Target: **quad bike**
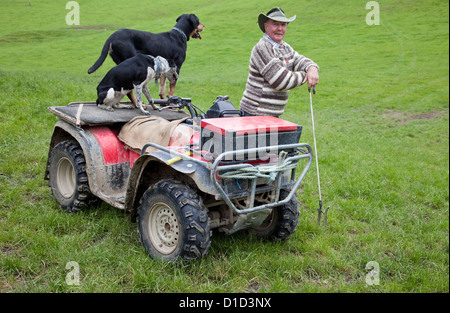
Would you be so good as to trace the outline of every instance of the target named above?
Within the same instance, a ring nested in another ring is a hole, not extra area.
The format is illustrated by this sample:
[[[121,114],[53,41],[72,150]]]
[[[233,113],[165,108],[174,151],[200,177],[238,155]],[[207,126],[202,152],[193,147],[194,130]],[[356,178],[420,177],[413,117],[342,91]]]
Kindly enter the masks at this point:
[[[151,116],[155,116],[169,123],[175,121],[176,125],[167,144],[147,142],[136,151],[119,138],[127,125],[140,116],[139,109],[129,110],[123,109],[112,112],[100,109],[92,102],[71,103],[66,106],[49,107],[50,111],[58,117],[51,139],[45,176],[53,194],[62,209],[68,212],[75,212],[96,206],[102,201],[128,212],[133,221],[137,221],[141,242],[151,257],[166,260],[188,260],[206,255],[210,246],[213,228],[230,235],[241,230],[248,229],[258,236],[273,241],[285,241],[296,231],[299,215],[299,205],[295,193],[310,167],[312,159],[312,148],[307,144],[299,142],[302,126],[278,118],[266,116],[243,116],[225,96],[216,98],[213,105],[205,114],[187,98],[174,97],[164,100],[154,100],[162,106],[157,110],[150,110]],[[155,135],[156,130],[141,133],[143,137],[148,134]],[[301,162],[301,170],[296,172]]]

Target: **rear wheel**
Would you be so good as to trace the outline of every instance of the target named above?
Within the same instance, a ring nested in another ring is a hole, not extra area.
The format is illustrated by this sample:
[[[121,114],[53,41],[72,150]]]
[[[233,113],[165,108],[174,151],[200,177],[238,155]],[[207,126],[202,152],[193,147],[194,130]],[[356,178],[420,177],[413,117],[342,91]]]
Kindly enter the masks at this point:
[[[209,220],[206,209],[197,193],[185,184],[173,180],[167,179],[159,182],[147,190],[143,196],[138,210],[139,214],[139,231],[142,243],[151,257],[156,259],[171,260],[181,259],[188,260],[195,258],[200,258],[207,254],[211,242],[210,239],[211,233],[209,224]]]
[[[68,212],[75,212],[98,204],[99,199],[91,193],[88,183],[88,178],[86,172],[86,161],[82,149],[78,143],[70,141],[63,141],[55,146],[51,153],[49,163],[49,182],[53,196],[56,198],[62,209]]]
[[[285,204],[273,209],[272,212],[260,226],[253,229],[254,234],[259,237],[273,241],[285,241],[294,233],[298,225],[299,211],[299,204],[295,196]],[[280,199],[285,199],[291,191],[282,189],[280,192]]]

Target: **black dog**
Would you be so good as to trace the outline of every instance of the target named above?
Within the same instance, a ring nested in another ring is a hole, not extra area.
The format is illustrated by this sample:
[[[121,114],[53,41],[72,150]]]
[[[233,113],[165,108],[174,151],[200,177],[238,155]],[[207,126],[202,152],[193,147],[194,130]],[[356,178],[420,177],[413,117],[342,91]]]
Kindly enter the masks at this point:
[[[97,96],[98,94],[97,104],[99,107],[113,112],[115,108],[127,108],[132,109],[133,105],[120,104],[120,100],[134,89],[136,94],[137,100],[136,106],[143,114],[150,114],[145,110],[146,106],[142,101],[142,92],[154,109],[158,108],[152,103],[152,99],[147,85],[150,80],[167,77],[171,83],[175,83],[177,74],[175,64],[172,59],[168,61],[160,56],[154,57],[149,55],[137,54],[137,55],[124,61],[113,68],[108,72],[99,84],[97,88]]]
[[[160,56],[168,60],[173,60],[177,68],[177,74],[179,74],[182,65],[186,58],[187,42],[191,37],[201,39],[200,33],[203,29],[204,25],[200,23],[198,17],[193,14],[183,14],[177,18],[175,26],[170,31],[156,34],[148,32],[128,29],[122,29],[115,32],[107,39],[103,47],[100,57],[88,71],[90,75],[102,65],[109,53],[116,64],[119,64],[125,60],[134,56],[139,53],[156,56]],[[165,99],[165,80],[161,79],[159,91],[159,96]],[[169,96],[173,95],[175,91],[175,83],[170,83]],[[133,99],[129,96],[133,103]]]

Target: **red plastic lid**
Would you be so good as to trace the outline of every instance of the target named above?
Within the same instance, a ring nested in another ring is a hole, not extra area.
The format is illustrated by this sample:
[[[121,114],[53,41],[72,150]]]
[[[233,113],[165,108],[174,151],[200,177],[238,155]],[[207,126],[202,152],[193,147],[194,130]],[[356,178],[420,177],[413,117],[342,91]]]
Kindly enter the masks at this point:
[[[262,132],[277,132],[296,131],[298,126],[297,124],[271,116],[246,116],[244,117],[211,118],[201,120],[201,127],[222,135],[225,136],[226,132],[234,132],[238,135]]]

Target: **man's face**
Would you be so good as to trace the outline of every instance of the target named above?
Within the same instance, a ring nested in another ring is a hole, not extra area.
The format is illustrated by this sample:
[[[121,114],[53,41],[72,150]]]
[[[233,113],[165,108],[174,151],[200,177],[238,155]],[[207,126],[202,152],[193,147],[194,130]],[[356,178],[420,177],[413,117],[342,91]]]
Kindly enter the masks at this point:
[[[280,44],[281,44],[282,41],[285,35],[287,28],[287,23],[285,22],[280,22],[269,19],[264,25],[265,25],[265,32],[271,39]]]

